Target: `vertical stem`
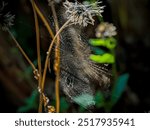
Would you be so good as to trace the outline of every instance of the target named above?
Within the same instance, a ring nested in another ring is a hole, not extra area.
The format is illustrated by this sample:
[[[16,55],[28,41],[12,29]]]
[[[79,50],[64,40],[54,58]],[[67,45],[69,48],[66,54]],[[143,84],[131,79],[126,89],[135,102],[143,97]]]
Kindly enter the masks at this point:
[[[49,33],[51,38],[54,38],[54,34],[48,22],[41,11],[40,10],[34,1],[33,2],[35,10],[40,18],[44,24]],[[43,96],[41,97],[42,99],[40,99],[39,110],[39,112],[43,110],[40,109],[42,109],[43,101]],[[42,77],[41,82],[40,88],[41,86],[41,93],[43,93],[44,89],[44,85],[43,87],[44,83],[42,83],[43,79],[43,75]],[[44,77],[44,81],[45,83],[46,72],[43,73]],[[48,59],[44,61],[47,63],[48,65]]]
[[[39,75],[38,83],[38,87],[41,88],[41,83],[42,75],[41,62],[40,47],[40,39],[39,24],[38,19],[34,4],[34,0],[30,0],[30,1],[32,5],[34,15],[35,23],[36,37],[37,51],[38,66],[38,71],[40,72],[38,72],[40,76]],[[42,112],[42,106],[39,102],[40,106],[39,104],[39,110],[37,111]],[[39,99],[40,103],[43,99],[42,100],[42,95],[40,92],[40,101]]]
[[[48,31],[52,39],[53,37],[54,39],[54,34],[50,26],[49,25],[49,24],[44,16],[38,7],[35,2],[33,2],[34,6],[35,9],[38,15],[39,16],[46,27],[46,28]]]
[[[60,73],[60,38],[58,34],[57,39],[57,40],[55,48],[55,59],[54,68],[56,77],[55,86],[56,103],[56,112],[58,113],[60,110],[60,103],[59,88]],[[52,1],[50,4],[54,18],[55,27],[56,33],[60,30],[59,29],[58,21],[55,9],[55,6]]]
[[[40,10],[37,6],[35,2],[34,1],[34,6],[37,13],[41,19],[42,21],[45,25],[50,35],[53,39],[51,43],[47,52],[46,60],[45,61],[44,70],[41,83],[41,92],[45,91],[44,90],[44,87],[46,75],[48,64],[51,51],[54,43],[58,35],[60,34],[70,21],[69,19],[59,30],[55,36],[54,35],[47,21],[43,15]],[[43,99],[40,103],[40,105],[41,107],[43,103]]]

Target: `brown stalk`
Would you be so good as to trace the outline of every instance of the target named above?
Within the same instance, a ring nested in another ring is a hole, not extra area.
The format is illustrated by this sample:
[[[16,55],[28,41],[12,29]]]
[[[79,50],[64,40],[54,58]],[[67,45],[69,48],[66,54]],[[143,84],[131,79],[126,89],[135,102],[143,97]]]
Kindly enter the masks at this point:
[[[54,68],[56,77],[55,86],[56,103],[56,112],[58,113],[60,110],[60,102],[59,87],[60,73],[60,37],[58,34],[57,39],[57,40],[55,48],[55,57]],[[55,6],[52,1],[51,4],[50,4],[54,18],[55,28],[56,32],[56,34],[59,30],[58,20],[55,8]]]
[[[68,24],[69,24],[70,20],[67,21],[60,29],[58,28],[59,29],[56,34],[54,37],[54,35],[51,28],[50,27],[47,21],[40,10],[37,6],[35,2],[33,2],[34,4],[35,9],[37,13],[41,19],[42,21],[45,25],[50,35],[53,39],[51,43],[47,52],[46,60],[45,61],[44,70],[41,83],[41,92],[45,91],[44,90],[45,81],[46,77],[46,74],[48,66],[49,59],[53,45],[54,45],[54,43],[58,42],[54,40],[56,40],[56,37],[58,41],[58,37],[59,35]],[[59,98],[58,100],[59,96],[59,93],[57,93],[57,94],[56,97],[58,99],[57,102],[56,107],[57,105],[57,111],[59,111],[59,100],[58,102]],[[56,88],[57,90],[56,91],[58,92],[59,90],[59,79],[58,79],[56,83],[57,88]],[[55,52],[56,51],[55,55],[58,57],[60,57],[59,54],[60,56],[59,51],[58,53],[56,48]],[[40,103],[40,105],[41,107],[43,103],[43,99]],[[57,74],[55,75],[59,75],[59,71],[61,70],[58,71],[57,69]],[[57,60],[57,63],[61,61]],[[57,49],[59,47],[59,43],[58,45]],[[60,77],[56,76],[58,78]],[[56,65],[55,66],[56,68]]]
[[[49,25],[48,21],[46,19],[38,7],[35,2],[33,2],[34,6],[35,9],[38,15],[46,27],[46,28],[48,31],[52,39],[53,37],[54,39],[54,34],[50,26]]]
[[[54,37],[51,43],[47,52],[47,54],[45,62],[43,75],[42,80],[42,92],[44,90],[44,86],[45,82],[46,74],[48,66],[49,59],[51,52],[53,46],[58,35],[62,32],[65,27],[69,24],[70,20],[66,21],[66,22],[59,30]]]
[[[34,15],[35,23],[36,37],[37,50],[37,54],[38,66],[39,79],[38,80],[38,86],[41,90],[41,86],[42,74],[41,61],[40,48],[40,39],[39,24],[37,15],[34,5],[34,0],[30,0],[30,1],[32,5]],[[39,109],[38,112],[42,112],[42,104],[38,103],[41,105],[39,105]],[[40,103],[43,99],[43,97],[41,93],[40,92],[40,97],[39,101]]]
[[[49,33],[51,38],[54,38],[54,34],[50,26],[49,25],[48,21],[46,19],[38,7],[34,1],[33,2],[34,8],[36,12],[46,27],[46,29],[47,29]],[[43,97],[41,94],[40,99],[39,108],[39,112],[42,112],[43,98]],[[41,85],[40,83],[41,93],[43,93],[44,89],[42,89],[43,88],[45,87],[42,87],[42,83],[43,75],[41,79]],[[44,76],[44,78],[45,78],[45,77]],[[44,81],[45,83],[45,80]]]
[[[17,47],[20,51],[27,61],[31,66],[33,70],[33,72],[36,72],[37,70],[35,66],[29,58],[20,45],[13,35],[10,31],[9,29],[8,31],[9,35],[10,35]]]

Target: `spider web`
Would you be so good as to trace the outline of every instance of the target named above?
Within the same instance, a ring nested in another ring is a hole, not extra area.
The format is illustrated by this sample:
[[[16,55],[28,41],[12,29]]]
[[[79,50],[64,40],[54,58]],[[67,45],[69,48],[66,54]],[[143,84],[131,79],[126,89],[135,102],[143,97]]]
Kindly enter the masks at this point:
[[[64,92],[71,100],[84,107],[87,108],[92,106],[95,105],[95,90],[97,86],[103,89],[107,89],[110,85],[110,79],[111,75],[105,65],[101,64],[97,64],[89,59],[89,57],[91,53],[91,48],[89,44],[88,45],[88,40],[85,36],[85,34],[81,33],[81,29],[82,28],[77,25],[73,25],[73,26],[66,27],[60,35],[61,42],[60,45],[60,57],[61,55],[60,62],[60,87],[62,88]],[[65,13],[59,14],[59,18],[58,16],[60,26],[64,21],[66,21],[64,14]],[[62,12],[64,11],[60,11],[58,12]]]
[[[101,65],[97,65],[89,59],[89,57],[91,53],[91,49],[85,39],[78,34],[78,29],[75,27],[69,27],[65,29],[61,35],[61,65],[60,63],[61,69],[61,75],[60,84],[64,91],[66,95],[68,95],[72,100],[86,108],[95,105],[94,93],[95,87],[94,82],[98,82],[99,87],[108,88],[108,87],[110,83],[110,76],[108,70]]]

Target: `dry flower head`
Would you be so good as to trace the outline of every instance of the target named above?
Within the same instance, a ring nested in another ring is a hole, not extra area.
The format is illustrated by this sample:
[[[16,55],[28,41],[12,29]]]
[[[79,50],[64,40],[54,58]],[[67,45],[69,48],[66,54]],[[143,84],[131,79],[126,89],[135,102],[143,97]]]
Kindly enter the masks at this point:
[[[1,29],[5,31],[6,30],[12,26],[15,18],[15,15],[12,15],[10,12],[4,13],[5,7],[7,6],[7,2],[6,4],[3,0],[0,6],[0,23]]]
[[[67,19],[70,19],[71,21],[71,23],[76,24],[82,25],[84,26],[88,26],[86,25],[91,24],[93,25],[95,20],[94,19],[93,17],[97,15],[98,16],[102,16],[101,14],[104,10],[104,6],[99,6],[100,3],[103,3],[101,2],[97,2],[90,4],[89,3],[83,4],[76,1],[75,3],[71,2],[70,2],[67,0],[63,3],[63,4],[66,9],[66,10],[65,14],[67,15]]]

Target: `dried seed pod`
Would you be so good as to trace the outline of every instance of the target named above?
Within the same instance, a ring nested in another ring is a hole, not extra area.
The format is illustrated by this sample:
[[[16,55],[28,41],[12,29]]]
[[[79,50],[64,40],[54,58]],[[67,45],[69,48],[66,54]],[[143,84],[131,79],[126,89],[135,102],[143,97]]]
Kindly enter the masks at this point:
[[[47,106],[48,111],[47,109],[48,113],[55,113],[56,111],[54,106]]]

